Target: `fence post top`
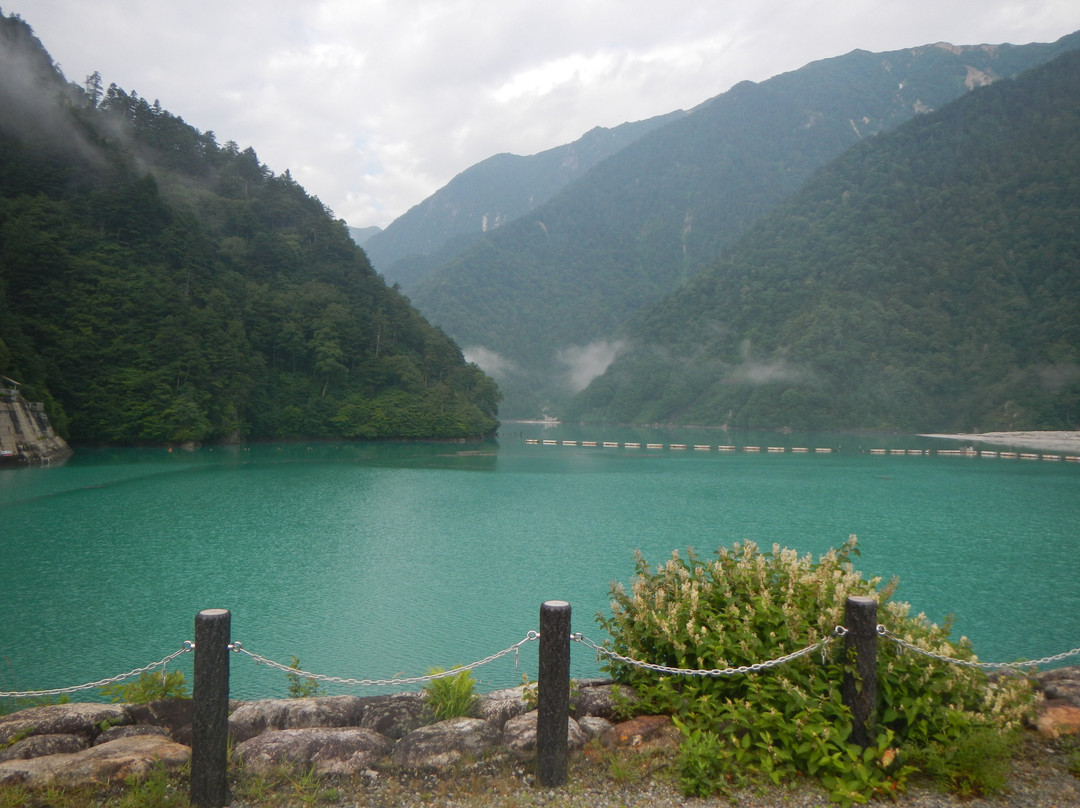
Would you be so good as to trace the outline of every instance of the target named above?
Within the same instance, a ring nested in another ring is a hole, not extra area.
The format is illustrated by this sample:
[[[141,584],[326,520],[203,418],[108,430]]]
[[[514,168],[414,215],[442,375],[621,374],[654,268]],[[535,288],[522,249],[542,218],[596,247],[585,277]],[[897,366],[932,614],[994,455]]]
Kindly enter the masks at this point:
[[[206,609],[199,612],[199,616],[211,617],[215,617],[224,615],[229,613],[228,610],[216,608],[217,609]]]
[[[561,600],[548,600],[542,604],[545,608],[558,609],[562,609],[569,608],[570,606],[569,602]]]
[[[847,600],[861,605],[872,604],[876,604],[878,599],[867,596],[863,596],[854,595],[848,596]]]

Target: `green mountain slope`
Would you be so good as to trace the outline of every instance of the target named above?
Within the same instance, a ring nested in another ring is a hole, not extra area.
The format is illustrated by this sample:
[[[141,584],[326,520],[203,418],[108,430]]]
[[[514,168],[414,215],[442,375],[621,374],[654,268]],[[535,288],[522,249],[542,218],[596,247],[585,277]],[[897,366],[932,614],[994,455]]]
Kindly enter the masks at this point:
[[[595,165],[655,128],[686,114],[682,110],[612,128],[596,127],[574,142],[528,156],[505,153],[485,159],[453,178],[451,182],[392,222],[386,229],[371,237],[363,246],[376,269],[391,283],[398,283],[408,293],[430,273],[454,258],[482,235],[535,209]]]
[[[169,442],[281,437],[460,437],[487,434],[496,428],[497,388],[475,365],[466,364],[457,346],[379,278],[340,222],[285,173],[275,176],[255,154],[192,128],[157,104],[90,77],[85,89],[67,82],[24,20],[0,15],[0,246],[0,373],[22,381],[27,397],[44,400],[55,425],[74,442]]]
[[[1080,53],[1073,52],[1013,80],[994,83],[889,133],[869,139],[815,175],[800,192],[763,220],[721,261],[637,318],[629,330],[627,351],[574,402],[568,417],[619,422],[669,422],[811,429],[884,428],[907,430],[1074,428],[1080,423]]]
[[[489,234],[455,260],[432,274],[410,294],[415,303],[497,378],[506,396],[503,412],[511,417],[530,415],[582,386],[602,367],[617,347],[612,335],[629,315],[663,296],[707,264],[763,214],[801,186],[814,170],[871,134],[892,128],[920,112],[940,107],[979,84],[1019,72],[1077,44],[1075,36],[1053,45],[955,47],[939,45],[881,54],[860,51],[816,63],[758,84],[744,83],[696,108],[688,115],[646,135],[598,165],[537,210]]]

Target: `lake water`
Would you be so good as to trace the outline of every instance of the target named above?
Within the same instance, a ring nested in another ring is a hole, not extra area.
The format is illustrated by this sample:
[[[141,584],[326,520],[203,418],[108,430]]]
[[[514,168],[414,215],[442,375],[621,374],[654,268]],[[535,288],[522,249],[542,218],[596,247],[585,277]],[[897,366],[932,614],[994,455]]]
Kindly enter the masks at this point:
[[[334,676],[375,679],[468,663],[507,647],[537,628],[539,605],[550,598],[572,603],[573,629],[601,642],[595,614],[608,609],[608,584],[631,578],[635,548],[655,563],[690,545],[706,557],[717,547],[748,539],[768,548],[775,542],[818,555],[856,533],[863,553],[856,566],[868,575],[900,576],[899,598],[936,621],[954,613],[954,634],[970,636],[982,660],[999,661],[1043,657],[1080,646],[1080,463],[868,453],[871,448],[957,448],[930,439],[728,433],[709,430],[625,430],[507,423],[497,441],[481,444],[267,444],[240,448],[81,450],[61,468],[0,470],[0,690],[57,688],[110,677],[162,658],[193,637],[193,616],[203,608],[229,608],[233,635],[246,649],[287,664],[295,654],[306,669]],[[288,686],[284,675],[237,654],[231,658],[234,698],[284,696]],[[482,690],[519,684],[523,673],[536,678],[536,642],[523,647],[517,669],[512,654],[478,670]],[[575,643],[571,659],[575,676],[602,675],[593,655]],[[603,448],[602,441],[660,443],[661,449]],[[761,445],[761,453],[714,451],[717,444]],[[766,446],[809,447],[808,453],[768,453]],[[370,694],[386,690],[330,686],[326,691]],[[172,663],[190,678],[191,654]],[[569,440],[597,440],[598,447],[561,445]]]

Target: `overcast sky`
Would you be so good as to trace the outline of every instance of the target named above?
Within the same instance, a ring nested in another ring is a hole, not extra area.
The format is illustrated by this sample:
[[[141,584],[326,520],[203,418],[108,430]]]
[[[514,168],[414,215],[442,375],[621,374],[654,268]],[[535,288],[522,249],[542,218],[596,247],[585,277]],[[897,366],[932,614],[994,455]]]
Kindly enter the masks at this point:
[[[96,69],[105,81],[154,100],[199,129],[253,148],[274,173],[286,171],[353,226],[386,225],[474,163],[499,152],[531,154],[574,140],[594,126],[611,126],[693,106],[745,79],[759,80],[855,49],[886,51],[942,41],[958,44],[1047,42],[1080,29],[1080,3],[1075,0],[669,0],[363,0],[17,0],[0,4],[5,14],[17,13],[30,24],[69,80],[80,83]]]

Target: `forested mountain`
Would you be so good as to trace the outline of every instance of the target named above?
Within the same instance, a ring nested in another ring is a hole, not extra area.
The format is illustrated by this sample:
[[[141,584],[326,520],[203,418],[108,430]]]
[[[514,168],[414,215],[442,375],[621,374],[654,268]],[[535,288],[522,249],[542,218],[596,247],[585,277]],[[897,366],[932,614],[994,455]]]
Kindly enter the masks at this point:
[[[575,401],[570,417],[619,422],[668,422],[805,429],[878,428],[908,430],[1076,429],[1080,424],[1080,52],[1074,51],[1014,79],[996,82],[886,134],[865,141],[816,174],[798,193],[761,221],[718,263],[636,318],[627,335],[627,350]]]
[[[376,269],[391,283],[398,283],[408,293],[431,271],[441,266],[463,251],[480,236],[535,209],[590,168],[652,130],[685,114],[681,110],[668,114],[611,128],[596,127],[574,142],[529,156],[504,153],[486,159],[456,176],[451,182],[395,220],[387,228],[364,243],[365,250]]]
[[[619,349],[612,336],[627,316],[665,295],[712,260],[758,218],[800,187],[814,170],[863,139],[948,102],[975,87],[1039,64],[1078,44],[1076,35],[1051,45],[957,47],[941,44],[887,53],[856,52],[819,62],[757,84],[743,83],[639,139],[601,163],[536,210],[484,236],[476,245],[433,273],[410,294],[416,305],[496,377],[505,395],[503,412],[510,417],[535,416],[542,406],[584,386]]]
[[[382,231],[381,227],[375,226],[366,227],[362,228],[349,226],[348,229],[349,234],[355,243],[362,246],[373,236]]]
[[[497,387],[476,366],[465,363],[458,346],[381,280],[340,221],[285,173],[277,175],[260,163],[254,150],[217,142],[213,132],[200,132],[154,103],[91,75],[83,88],[67,81],[23,19],[0,14],[0,337],[0,373],[19,380],[27,397],[45,401],[54,425],[73,442],[161,442],[283,437],[460,437],[490,433],[496,427]]]

